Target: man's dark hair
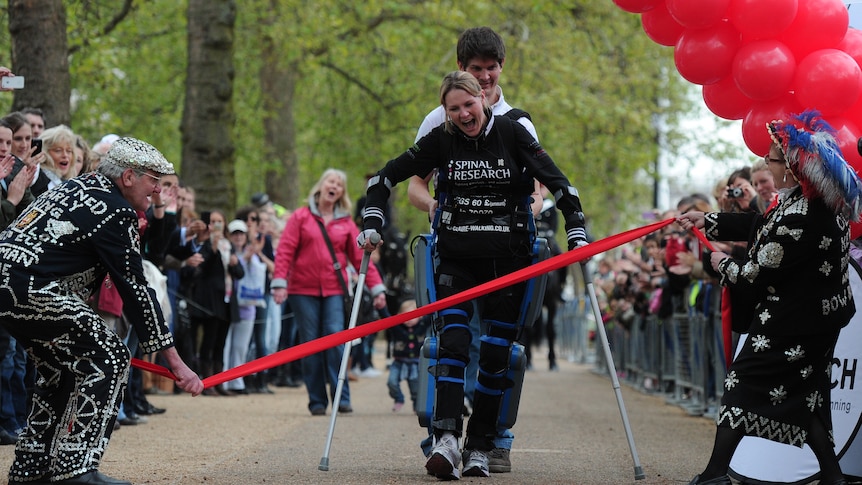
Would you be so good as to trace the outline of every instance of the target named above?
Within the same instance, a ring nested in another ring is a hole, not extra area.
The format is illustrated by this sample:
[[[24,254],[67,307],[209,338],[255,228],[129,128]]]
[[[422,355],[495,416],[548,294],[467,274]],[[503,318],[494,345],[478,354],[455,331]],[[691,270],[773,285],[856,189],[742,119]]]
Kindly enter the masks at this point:
[[[43,121],[46,121],[44,113],[42,109],[33,107],[26,107],[22,109],[19,112],[25,115],[30,114],[36,115],[42,118]]]
[[[494,59],[502,65],[506,55],[505,45],[502,38],[492,29],[488,27],[477,27],[465,30],[459,38],[456,49],[458,62],[463,66],[475,58]]]

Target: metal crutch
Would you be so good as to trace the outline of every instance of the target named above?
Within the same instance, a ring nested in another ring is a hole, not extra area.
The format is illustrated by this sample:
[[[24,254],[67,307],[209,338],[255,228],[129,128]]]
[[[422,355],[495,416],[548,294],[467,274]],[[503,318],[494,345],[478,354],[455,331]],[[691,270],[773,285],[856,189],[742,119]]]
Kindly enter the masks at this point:
[[[333,400],[332,411],[328,433],[323,454],[318,467],[320,471],[329,471],[329,455],[338,411],[338,407],[344,383],[346,379],[347,368],[351,347],[361,342],[361,338],[350,342],[345,343],[341,362],[336,390]],[[362,293],[370,260],[371,253],[365,250],[360,266],[348,327],[349,330],[355,327],[362,299]],[[376,246],[380,239],[380,235],[376,233],[370,236],[370,241]]]
[[[581,265],[584,281],[589,294],[596,323],[597,330],[601,339],[605,358],[620,412],[627,438],[634,465],[635,480],[645,479],[645,475],[639,460],[628,418],[625,408],[609,342],[603,323],[595,289],[593,283],[592,278],[585,262],[580,262]]]

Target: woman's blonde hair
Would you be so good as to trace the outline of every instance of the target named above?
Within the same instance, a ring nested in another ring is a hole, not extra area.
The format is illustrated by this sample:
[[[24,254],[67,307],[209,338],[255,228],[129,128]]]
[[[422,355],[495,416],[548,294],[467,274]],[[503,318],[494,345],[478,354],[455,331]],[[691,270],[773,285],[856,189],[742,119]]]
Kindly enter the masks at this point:
[[[72,130],[65,125],[58,125],[51,128],[47,129],[40,135],[40,139],[43,140],[43,151],[46,155],[46,159],[43,164],[44,168],[50,169],[52,172],[56,172],[56,165],[49,152],[55,145],[67,145],[72,150],[76,145],[76,136]],[[74,152],[72,158],[72,165],[74,165]]]
[[[443,107],[445,113],[445,97],[452,91],[458,89],[462,90],[475,97],[482,97],[482,89],[477,79],[471,74],[465,71],[453,71],[444,76],[441,86],[440,93],[440,102]],[[452,122],[449,118],[448,113],[446,113],[446,121],[443,127],[447,133],[454,133],[454,128]],[[483,110],[487,118],[491,117],[491,109],[483,100]]]
[[[320,193],[321,188],[325,180],[332,175],[337,176],[342,183],[344,190],[341,198],[336,203],[336,208],[348,214],[351,214],[352,208],[352,202],[349,195],[347,183],[347,176],[345,172],[338,169],[330,168],[325,170],[319,179],[314,185],[310,191],[309,196],[310,199],[317,203]]]

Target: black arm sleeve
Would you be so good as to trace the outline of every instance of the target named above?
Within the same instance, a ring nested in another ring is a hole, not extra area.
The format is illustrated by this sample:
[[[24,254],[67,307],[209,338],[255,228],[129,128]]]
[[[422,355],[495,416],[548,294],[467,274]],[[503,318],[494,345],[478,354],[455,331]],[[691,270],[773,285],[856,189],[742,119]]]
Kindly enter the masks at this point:
[[[365,214],[363,220],[364,229],[374,229],[380,232],[383,225],[383,210],[388,200],[392,186],[414,175],[425,178],[433,169],[440,167],[443,163],[441,153],[442,137],[454,136],[445,132],[442,125],[435,128],[406,151],[396,158],[389,161],[369,182],[366,195]]]

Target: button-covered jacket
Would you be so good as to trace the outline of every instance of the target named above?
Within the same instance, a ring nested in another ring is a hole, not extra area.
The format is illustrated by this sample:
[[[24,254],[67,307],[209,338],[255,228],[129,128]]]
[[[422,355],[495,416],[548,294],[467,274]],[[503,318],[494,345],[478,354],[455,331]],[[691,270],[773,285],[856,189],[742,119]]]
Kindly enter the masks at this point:
[[[70,318],[70,312],[78,312],[96,286],[109,274],[124,302],[124,311],[140,337],[140,347],[145,352],[154,352],[173,345],[173,338],[166,325],[154,291],[147,286],[143,271],[137,215],[114,182],[100,173],[89,173],[70,180],[53,190],[43,194],[6,229],[0,235],[0,315],[16,320],[45,321]]]

